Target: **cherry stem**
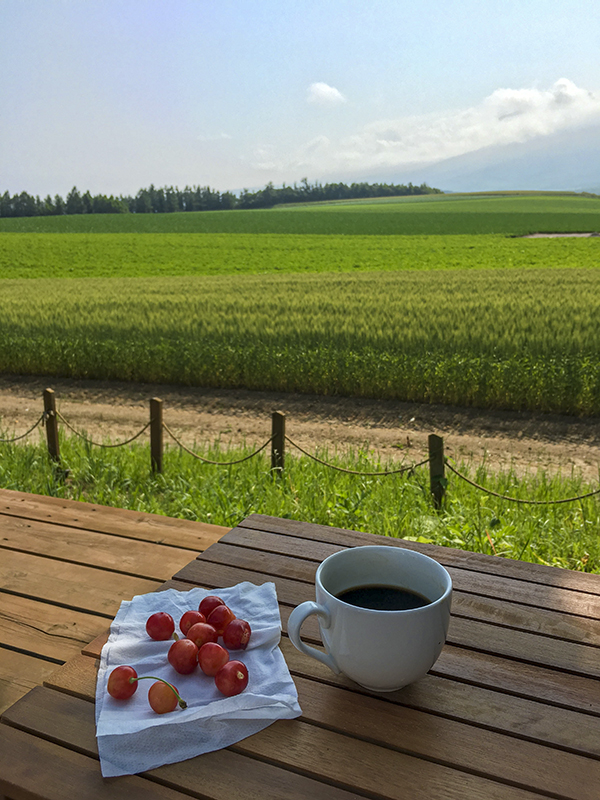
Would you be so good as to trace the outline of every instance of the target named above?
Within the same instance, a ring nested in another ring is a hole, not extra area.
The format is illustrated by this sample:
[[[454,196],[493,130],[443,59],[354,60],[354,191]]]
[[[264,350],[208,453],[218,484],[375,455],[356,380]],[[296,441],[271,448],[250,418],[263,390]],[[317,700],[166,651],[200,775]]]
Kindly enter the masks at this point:
[[[174,686],[170,683],[161,678],[153,676],[140,676],[136,678],[132,677],[129,678],[129,683],[133,683],[140,680],[147,679],[151,679],[162,682],[170,688],[176,696],[178,700],[178,705],[183,709],[187,708],[187,703],[183,700]]]

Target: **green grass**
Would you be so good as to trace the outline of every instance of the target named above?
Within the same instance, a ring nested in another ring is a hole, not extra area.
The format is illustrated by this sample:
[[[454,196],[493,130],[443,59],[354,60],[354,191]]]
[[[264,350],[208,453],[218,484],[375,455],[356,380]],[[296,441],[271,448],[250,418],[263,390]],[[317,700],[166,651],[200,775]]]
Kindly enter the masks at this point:
[[[415,271],[150,278],[4,280],[0,300],[0,372],[266,390],[375,397],[496,408],[525,409],[578,414],[600,414],[600,269],[544,269]]]
[[[46,233],[222,233],[369,236],[414,235],[488,234],[521,235],[537,232],[580,232],[600,230],[600,198],[568,195],[508,195],[432,195],[424,197],[389,199],[385,202],[367,201],[360,203],[289,206],[262,210],[199,212],[156,214],[80,215],[51,217],[7,218],[0,219],[0,232]]]
[[[489,268],[508,269],[518,268],[595,267],[600,264],[600,239],[515,239],[500,235],[396,236],[357,236],[264,234],[259,236],[247,234],[59,234],[14,233],[0,236],[0,279],[39,278],[133,277],[198,275],[370,271],[471,269]]]
[[[421,541],[544,564],[600,573],[600,506],[595,498],[559,505],[520,505],[489,496],[451,475],[442,512],[434,512],[430,499],[428,470],[424,466],[408,476],[366,477],[349,475],[320,465],[307,457],[287,457],[283,477],[272,477],[268,457],[261,455],[234,467],[218,467],[202,464],[179,449],[166,449],[163,474],[151,475],[148,445],[136,444],[108,450],[87,445],[76,437],[61,438],[62,464],[70,470],[66,483],[51,465],[44,444],[0,445],[0,485],[6,488],[233,526],[250,513],[261,513]],[[542,472],[519,479],[512,470],[498,475],[464,462],[459,469],[492,490],[522,499],[547,501],[579,495],[594,489],[575,476],[551,477]],[[317,455],[342,467],[369,472],[399,466],[378,460],[368,451],[337,453],[321,451]],[[217,442],[198,451],[212,459],[231,460],[249,454],[254,448],[230,448]]]

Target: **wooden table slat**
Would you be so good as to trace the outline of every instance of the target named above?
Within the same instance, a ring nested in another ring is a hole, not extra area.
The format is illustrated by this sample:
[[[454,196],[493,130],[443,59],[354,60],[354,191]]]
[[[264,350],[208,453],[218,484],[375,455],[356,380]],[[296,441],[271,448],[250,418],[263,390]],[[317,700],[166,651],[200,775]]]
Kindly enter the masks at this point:
[[[98,761],[39,737],[35,737],[0,723],[0,789],[9,800],[30,800],[35,797],[44,800],[64,800],[68,798],[80,798],[89,800],[182,800],[178,792],[136,776],[125,776],[117,781],[106,782],[101,776]]]
[[[446,566],[452,566],[490,574],[516,578],[527,582],[573,589],[600,595],[600,575],[578,572],[456,549],[423,543],[416,543],[402,538],[385,537],[386,544],[396,545],[417,550],[437,559]],[[237,528],[256,530],[283,534],[303,538],[309,541],[337,544],[343,547],[382,543],[382,537],[375,533],[366,533],[351,531],[323,525],[312,524],[307,528],[307,523],[289,519],[283,519],[257,514],[252,514],[238,524]]]
[[[64,661],[77,654],[86,643],[106,628],[107,618],[79,612],[30,599],[0,593],[0,643],[24,651],[30,651],[50,660]]]
[[[137,577],[149,578],[161,581],[164,575],[176,571],[181,564],[192,559],[197,554],[195,550],[163,545],[140,540],[107,535],[60,525],[53,526],[43,522],[31,522],[18,519],[4,518],[2,528],[1,549],[53,558],[62,562],[87,565],[90,552],[94,552],[94,567]]]
[[[39,520],[127,538],[133,538],[191,549],[197,552],[205,549],[227,532],[229,528],[196,521],[166,517],[159,515],[58,498],[0,489],[0,513],[26,519]]]
[[[425,760],[405,753],[384,748],[366,741],[349,737],[306,723],[282,720],[258,734],[235,745],[233,750],[257,757],[269,757],[275,763],[290,769],[302,770],[309,775],[341,786],[355,787],[363,793],[392,800],[425,800],[442,797],[446,800],[462,800],[466,797],[476,800],[531,800],[540,796],[525,788],[518,788],[497,782],[481,776],[458,771],[449,766]],[[595,796],[588,794],[586,800],[598,800]]]
[[[0,583],[3,592],[25,596],[31,596],[41,601],[78,610],[84,610],[111,618],[116,614],[121,601],[130,599],[137,594],[143,594],[153,591],[160,586],[160,581],[118,574],[93,567],[56,561],[44,557],[10,551],[5,551],[0,562]]]

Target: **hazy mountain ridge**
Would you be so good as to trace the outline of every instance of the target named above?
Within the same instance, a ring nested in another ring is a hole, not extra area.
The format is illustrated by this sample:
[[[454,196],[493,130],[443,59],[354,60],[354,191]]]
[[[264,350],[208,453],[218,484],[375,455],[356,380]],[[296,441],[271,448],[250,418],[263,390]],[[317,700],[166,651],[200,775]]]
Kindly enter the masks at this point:
[[[399,170],[392,176],[386,171],[388,178],[419,184],[423,182],[447,192],[463,192],[505,190],[555,190],[600,193],[600,126],[594,126],[538,137],[523,143],[489,147],[432,164],[422,164]],[[369,179],[373,181],[382,179],[380,175],[370,174]]]

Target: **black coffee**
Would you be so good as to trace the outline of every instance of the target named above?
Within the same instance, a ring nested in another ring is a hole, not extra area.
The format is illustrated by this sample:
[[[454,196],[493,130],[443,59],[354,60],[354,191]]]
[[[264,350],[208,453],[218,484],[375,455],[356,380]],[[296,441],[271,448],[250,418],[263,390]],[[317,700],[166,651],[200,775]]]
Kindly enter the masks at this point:
[[[338,594],[337,598],[349,604],[366,609],[381,610],[407,610],[419,608],[429,604],[430,600],[420,594],[410,590],[393,586],[381,585],[366,585],[345,590]]]

